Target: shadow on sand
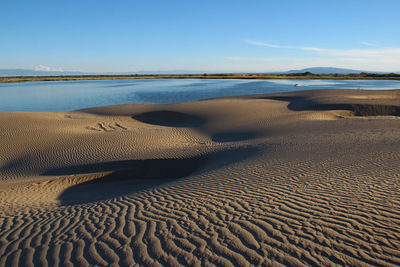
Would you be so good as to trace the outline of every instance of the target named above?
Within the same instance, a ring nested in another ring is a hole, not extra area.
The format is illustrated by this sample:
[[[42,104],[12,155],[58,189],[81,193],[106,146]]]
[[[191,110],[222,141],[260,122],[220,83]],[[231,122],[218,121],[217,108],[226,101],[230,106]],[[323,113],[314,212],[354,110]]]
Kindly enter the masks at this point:
[[[256,132],[249,131],[243,132],[245,131],[237,132],[233,132],[235,131],[231,132],[225,132],[213,134],[211,137],[212,141],[222,143],[234,142],[238,142],[250,140],[255,138],[261,135]]]
[[[180,112],[164,110],[159,111],[154,111],[142,113],[132,116],[133,119],[146,123],[156,125],[172,127],[200,127],[206,123],[206,119],[202,117],[190,114]]]
[[[58,197],[62,205],[80,204],[117,197],[137,192],[164,184],[180,178],[186,177],[206,171],[210,171],[232,164],[250,157],[259,151],[254,148],[240,148],[217,152],[194,157],[177,159],[160,159],[132,160],[82,165],[47,171],[42,175],[69,175],[73,174],[81,176],[86,174],[91,175],[102,173],[112,172],[106,175],[72,186],[63,191]]]
[[[386,105],[375,104],[345,103],[326,103],[320,102],[310,99],[303,97],[298,96],[294,97],[274,96],[269,97],[265,97],[265,99],[275,100],[282,101],[286,101],[290,102],[288,106],[289,110],[298,111],[313,110],[317,111],[340,110],[346,110],[354,112],[354,115],[359,116],[400,116],[400,106]]]

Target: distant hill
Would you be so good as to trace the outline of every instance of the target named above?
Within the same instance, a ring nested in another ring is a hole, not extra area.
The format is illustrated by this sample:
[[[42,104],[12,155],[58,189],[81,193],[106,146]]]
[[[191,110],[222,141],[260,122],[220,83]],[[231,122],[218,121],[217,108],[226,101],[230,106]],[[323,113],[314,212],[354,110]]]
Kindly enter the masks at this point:
[[[366,71],[358,70],[342,68],[326,67],[310,67],[312,68],[308,68],[297,70],[291,70],[285,73],[299,73],[310,72],[316,74],[336,74],[334,73],[341,74],[357,74],[362,72],[366,72],[369,73]],[[377,73],[379,72],[375,72],[373,73]]]

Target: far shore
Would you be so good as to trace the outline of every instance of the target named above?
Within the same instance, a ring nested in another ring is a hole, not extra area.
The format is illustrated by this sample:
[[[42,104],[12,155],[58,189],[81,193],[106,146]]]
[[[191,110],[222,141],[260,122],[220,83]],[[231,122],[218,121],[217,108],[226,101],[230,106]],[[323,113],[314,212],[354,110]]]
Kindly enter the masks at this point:
[[[42,81],[58,81],[81,80],[103,80],[126,79],[283,79],[306,80],[316,79],[337,80],[400,80],[400,74],[391,73],[387,74],[364,73],[356,74],[317,74],[307,72],[303,73],[279,74],[198,74],[170,74],[166,75],[162,74],[152,75],[138,75],[134,74],[130,75],[95,75],[51,76],[24,76],[4,77],[0,77],[0,83],[14,83],[19,82]]]

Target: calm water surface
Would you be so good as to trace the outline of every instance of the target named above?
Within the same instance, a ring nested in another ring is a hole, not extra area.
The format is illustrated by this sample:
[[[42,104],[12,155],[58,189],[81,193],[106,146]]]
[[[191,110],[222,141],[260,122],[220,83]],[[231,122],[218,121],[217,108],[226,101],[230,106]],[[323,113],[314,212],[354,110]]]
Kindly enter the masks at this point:
[[[158,79],[150,80],[135,79],[131,80],[111,80],[77,81],[33,82],[0,84],[0,112],[33,111],[67,111],[97,106],[136,103],[169,103],[198,100],[217,97],[265,93],[271,93],[313,89],[400,89],[400,81],[377,80],[352,80],[348,81],[326,80],[238,80],[232,79],[228,80],[186,79]],[[294,87],[297,83],[300,87]]]

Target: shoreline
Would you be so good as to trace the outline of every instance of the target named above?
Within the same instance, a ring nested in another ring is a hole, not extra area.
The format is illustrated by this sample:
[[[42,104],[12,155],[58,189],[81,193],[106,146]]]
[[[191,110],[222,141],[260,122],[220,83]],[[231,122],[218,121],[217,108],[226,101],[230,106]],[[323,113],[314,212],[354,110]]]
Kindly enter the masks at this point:
[[[400,74],[321,74],[310,74],[297,73],[293,74],[280,74],[276,75],[264,74],[207,74],[199,75],[195,74],[191,75],[180,74],[174,75],[94,75],[50,76],[22,76],[0,77],[0,83],[16,83],[21,82],[44,81],[60,81],[83,80],[105,80],[128,79],[247,79],[251,80],[256,79],[264,80],[275,79],[304,80],[400,80]]]

